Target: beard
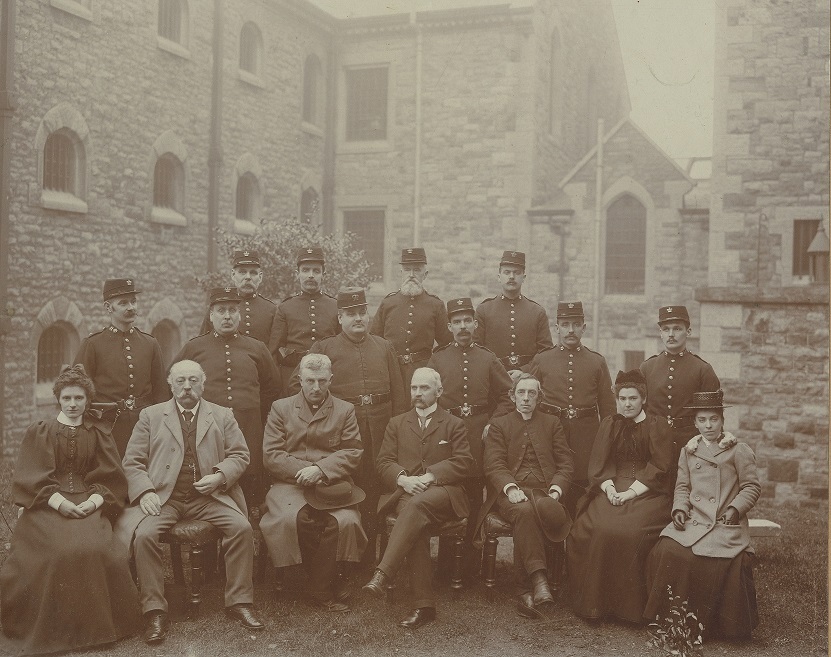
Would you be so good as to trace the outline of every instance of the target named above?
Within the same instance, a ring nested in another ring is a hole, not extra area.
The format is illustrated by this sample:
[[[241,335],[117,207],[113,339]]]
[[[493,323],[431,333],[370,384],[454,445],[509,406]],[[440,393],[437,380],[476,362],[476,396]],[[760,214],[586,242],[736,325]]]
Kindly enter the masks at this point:
[[[413,280],[409,280],[401,284],[400,290],[404,295],[412,297],[417,296],[423,292],[424,290],[423,286],[418,282]]]

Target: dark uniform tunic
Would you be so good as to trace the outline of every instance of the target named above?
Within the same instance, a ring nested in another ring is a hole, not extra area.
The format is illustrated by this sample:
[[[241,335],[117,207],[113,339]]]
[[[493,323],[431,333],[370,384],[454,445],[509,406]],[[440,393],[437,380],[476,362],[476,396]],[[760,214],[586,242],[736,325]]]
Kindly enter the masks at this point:
[[[492,350],[508,370],[518,369],[529,362],[538,353],[553,346],[547,314],[543,307],[535,302],[521,295],[516,299],[510,299],[502,295],[484,300],[476,309],[476,318],[479,327],[474,331],[473,341]]]
[[[103,419],[112,422],[112,436],[122,458],[141,408],[164,401],[170,397],[160,346],[154,337],[133,326],[124,333],[112,325],[91,335],[83,340],[75,359],[75,364],[82,364],[95,385],[96,391],[95,402],[127,402],[123,408],[106,411]]]
[[[335,335],[341,331],[337,316],[337,301],[329,295],[321,292],[311,294],[301,291],[283,300],[277,308],[270,338],[268,343],[272,352],[276,354],[284,382],[289,381],[293,370],[315,342]]]
[[[248,297],[242,297],[239,306],[241,319],[238,331],[242,335],[254,338],[268,345],[272,331],[277,307],[273,302],[258,294]],[[213,327],[208,313],[203,322],[200,333],[204,334],[212,331]]]
[[[665,418],[670,422],[674,446],[671,482],[674,486],[680,452],[681,448],[698,432],[694,424],[695,411],[683,409],[691,400],[694,392],[717,391],[720,387],[720,382],[711,365],[688,350],[684,350],[677,354],[671,354],[666,351],[651,357],[641,364],[640,369],[646,379],[648,392],[645,410],[650,414]]]
[[[316,342],[311,346],[310,353],[326,354],[331,359],[333,375],[329,391],[334,396],[354,404],[364,452],[356,482],[366,493],[366,500],[361,506],[361,514],[370,545],[374,546],[376,530],[377,505],[380,494],[380,487],[375,471],[375,463],[389,419],[406,411],[410,405],[401,376],[398,360],[391,342],[368,333],[361,342],[353,342],[343,332],[335,336]],[[295,394],[300,388],[298,375],[296,371],[291,380],[291,394]],[[365,558],[374,560],[376,554],[371,546]]]
[[[535,356],[523,369],[539,379],[542,387],[542,398],[539,410],[557,415],[565,431],[568,443],[574,453],[574,482],[564,503],[573,515],[575,501],[584,493],[587,480],[587,469],[592,448],[601,420],[615,412],[616,406],[609,369],[604,357],[582,344],[572,349],[560,344]]]
[[[452,336],[447,326],[448,320],[444,303],[437,297],[425,291],[415,297],[411,297],[398,291],[387,295],[381,302],[370,326],[370,333],[390,340],[398,355],[405,387],[409,387],[414,370],[425,365],[431,356],[434,345],[443,346],[452,341]]]
[[[279,373],[268,349],[263,342],[237,333],[226,336],[211,332],[192,339],[186,343],[174,361],[189,359],[199,363],[207,375],[203,396],[206,400],[232,409],[250,451],[250,464],[239,480],[249,509],[256,509],[264,501],[263,462],[262,454],[263,434],[263,415],[280,393]]]

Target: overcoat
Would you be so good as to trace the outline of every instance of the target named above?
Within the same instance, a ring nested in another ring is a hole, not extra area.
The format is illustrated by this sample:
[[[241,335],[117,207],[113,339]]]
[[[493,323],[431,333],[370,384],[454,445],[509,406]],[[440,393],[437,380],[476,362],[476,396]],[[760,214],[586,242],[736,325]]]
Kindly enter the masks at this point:
[[[728,431],[719,442],[709,445],[699,436],[694,437],[681,451],[672,511],[682,510],[688,514],[684,531],[678,531],[671,522],[660,535],[670,537],[699,556],[732,558],[750,547],[749,525],[746,514],[755,504],[762,492],[756,468],[755,455],[747,444],[738,442]],[[731,505],[740,513],[739,525],[727,525],[720,519]]]
[[[353,405],[329,395],[316,412],[312,413],[301,393],[273,403],[264,432],[264,467],[273,482],[266,497],[267,511],[260,523],[274,566],[281,567],[302,563],[297,528],[297,514],[307,502],[302,487],[295,484],[295,476],[300,469],[317,464],[330,484],[343,479],[352,482],[352,476],[357,472],[363,451]],[[337,561],[359,561],[366,543],[366,537],[360,529],[360,517],[356,508],[327,510],[339,522]]]
[[[163,504],[168,501],[176,483],[185,456],[185,445],[175,400],[171,400],[142,409],[127,448],[122,465],[127,478],[129,506],[118,519],[114,527],[117,536],[129,547],[136,528],[145,516],[138,503],[144,492],[155,490]],[[250,455],[244,438],[231,410],[202,399],[196,417],[196,451],[200,472],[204,475],[219,471],[227,478],[225,486],[214,491],[210,496],[247,517],[247,508],[241,489],[236,483],[249,464]]]

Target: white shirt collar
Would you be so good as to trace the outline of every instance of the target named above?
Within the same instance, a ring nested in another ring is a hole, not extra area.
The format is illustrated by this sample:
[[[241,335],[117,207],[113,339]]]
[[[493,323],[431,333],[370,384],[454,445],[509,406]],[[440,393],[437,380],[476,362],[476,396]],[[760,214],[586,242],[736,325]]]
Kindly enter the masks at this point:
[[[421,409],[417,407],[415,409],[418,415],[422,417],[425,417],[432,414],[437,410],[437,401],[433,405],[425,409]]]
[[[192,412],[195,418],[197,413],[199,406],[201,402],[201,398],[192,409],[187,409],[180,405],[178,401],[175,402],[178,408],[180,415],[184,413],[185,410]]]
[[[83,414],[76,419],[71,419],[66,416],[63,411],[60,411],[57,417],[57,419],[61,424],[72,427],[76,427],[83,424]]]
[[[634,418],[634,423],[638,424],[642,422],[646,419],[646,414],[644,410],[642,409],[639,414],[639,415]]]

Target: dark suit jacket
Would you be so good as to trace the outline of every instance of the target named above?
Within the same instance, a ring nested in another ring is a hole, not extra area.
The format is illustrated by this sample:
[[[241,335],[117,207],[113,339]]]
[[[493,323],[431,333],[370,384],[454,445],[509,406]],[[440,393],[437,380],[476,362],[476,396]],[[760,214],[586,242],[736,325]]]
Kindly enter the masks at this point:
[[[530,421],[526,423],[519,412],[515,411],[509,414],[493,419],[485,444],[484,455],[484,466],[488,489],[488,497],[480,515],[480,521],[489,512],[499,495],[504,495],[503,488],[510,483],[517,483],[515,477],[522,460],[526,428],[530,434],[530,439],[544,474],[547,488],[553,485],[559,486],[565,495],[573,476],[573,454],[568,445],[562,425],[557,417],[535,411]]]
[[[435,412],[423,437],[415,408],[389,420],[376,462],[377,472],[384,492],[379,499],[379,516],[394,508],[403,491],[397,484],[397,479],[402,470],[410,476],[430,472],[436,477],[435,485],[446,487],[457,517],[466,517],[469,511],[466,495],[461,485],[464,479],[470,476],[474,468],[474,460],[471,454],[465,426],[461,420],[439,407]]]

